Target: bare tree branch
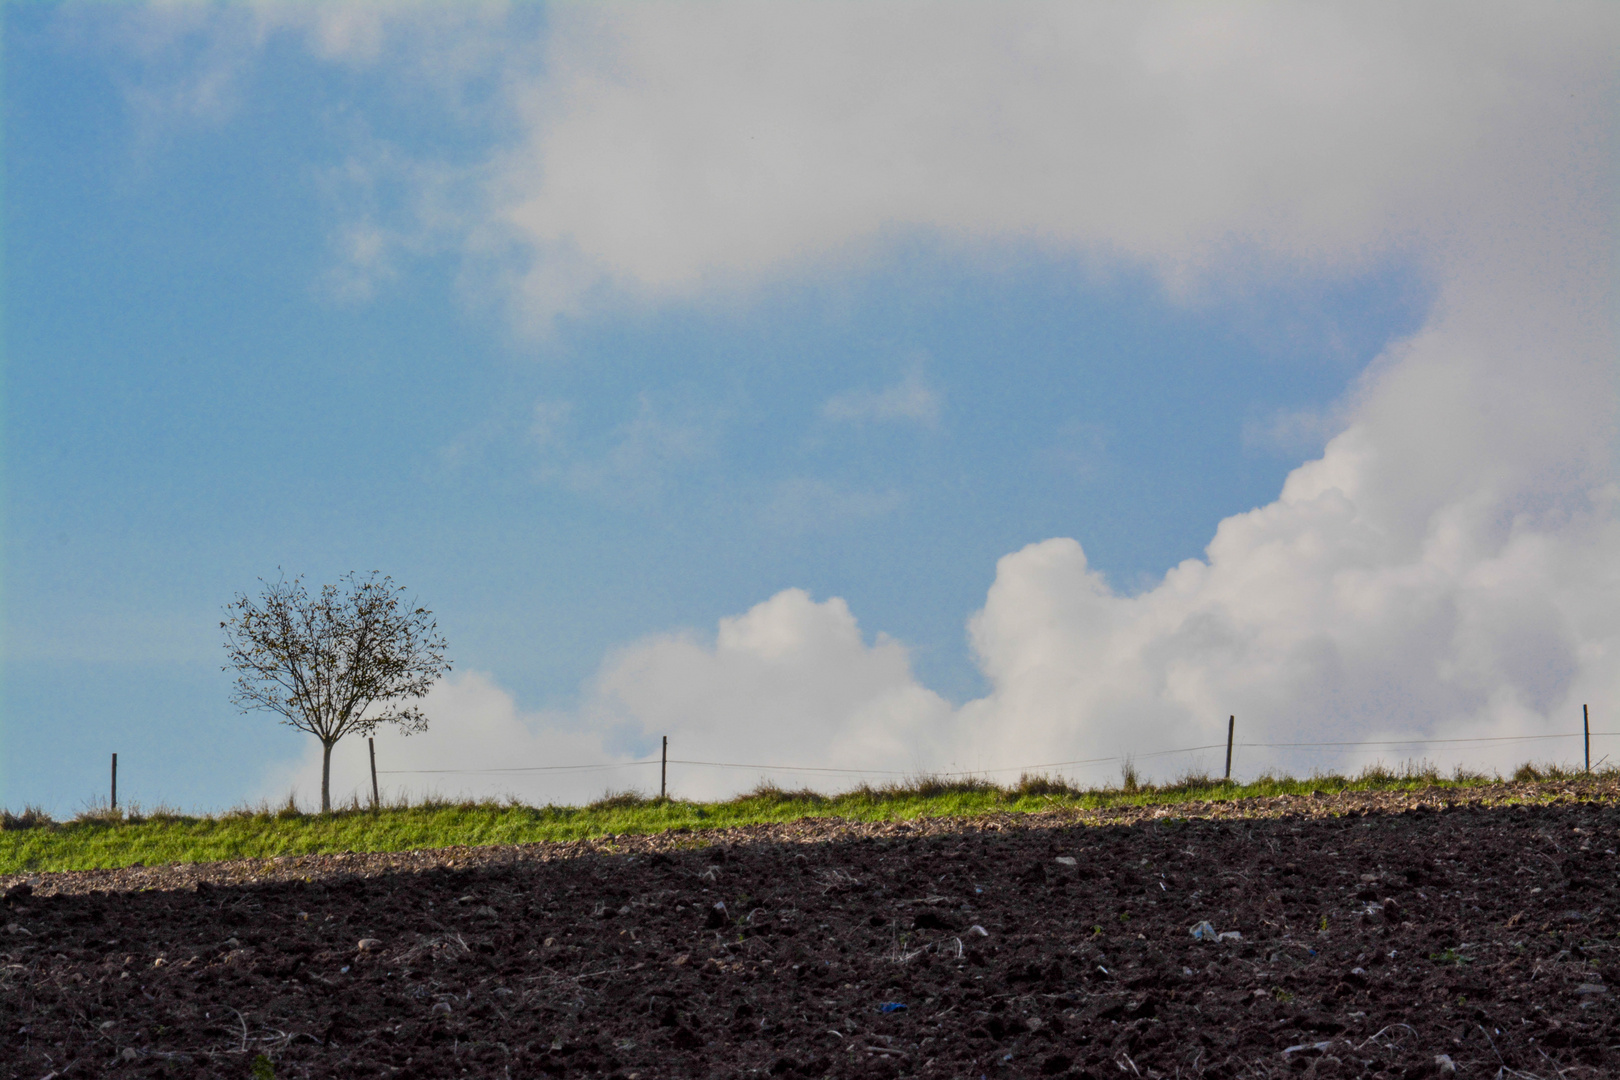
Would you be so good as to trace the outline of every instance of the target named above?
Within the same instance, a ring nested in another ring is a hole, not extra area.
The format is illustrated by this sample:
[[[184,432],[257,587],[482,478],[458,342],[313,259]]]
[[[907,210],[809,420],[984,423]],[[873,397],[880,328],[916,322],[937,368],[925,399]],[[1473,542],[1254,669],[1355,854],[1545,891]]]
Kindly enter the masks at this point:
[[[279,713],[284,723],[315,736],[323,746],[322,811],[330,810],[330,753],[337,741],[350,732],[367,734],[383,723],[395,724],[405,735],[426,730],[427,719],[418,706],[403,704],[421,698],[451,666],[445,655],[446,644],[428,609],[400,602],[404,589],[375,571],[365,578],[351,572],[337,585],[324,585],[314,597],[305,589],[302,577],[265,582],[258,598],[240,594],[226,609],[227,617],[221,622],[228,658],[224,670],[237,672],[231,701],[243,711],[262,710]]]

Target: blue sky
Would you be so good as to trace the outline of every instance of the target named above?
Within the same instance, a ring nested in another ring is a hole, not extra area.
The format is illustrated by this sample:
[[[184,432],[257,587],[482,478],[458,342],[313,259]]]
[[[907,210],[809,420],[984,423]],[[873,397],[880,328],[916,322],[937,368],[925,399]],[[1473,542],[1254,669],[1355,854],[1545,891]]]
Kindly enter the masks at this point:
[[[1120,598],[1149,594],[1178,562],[1201,558],[1222,520],[1274,502],[1288,476],[1349,424],[1375,361],[1429,326],[1451,277],[1424,245],[1363,245],[1354,258],[1224,254],[1188,288],[1152,250],[892,218],[829,248],[789,252],[761,271],[746,261],[724,285],[669,288],[618,268],[526,320],[515,291],[465,237],[488,208],[472,190],[525,134],[511,86],[528,78],[543,98],[563,48],[544,8],[517,8],[498,24],[546,58],[494,59],[443,85],[414,77],[421,43],[346,62],[282,30],[233,52],[229,17],[168,31],[163,48],[140,44],[140,18],[123,9],[5,6],[5,655],[0,803],[71,811],[103,790],[107,753],[119,751],[126,797],[207,808],[259,795],[275,767],[307,754],[302,736],[230,707],[217,622],[231,596],[282,570],[324,582],[352,569],[389,572],[436,611],[459,671],[487,675],[534,727],[599,728],[602,754],[636,755],[659,730],[592,711],[593,680],[627,647],[684,629],[698,636],[790,587],[846,602],[869,646],[887,634],[905,646],[914,680],[956,709],[996,691],[965,630],[1008,554],[1049,538],[1073,538]],[[424,219],[430,200],[450,205],[455,240]],[[371,229],[387,254],[360,258],[351,240]]]

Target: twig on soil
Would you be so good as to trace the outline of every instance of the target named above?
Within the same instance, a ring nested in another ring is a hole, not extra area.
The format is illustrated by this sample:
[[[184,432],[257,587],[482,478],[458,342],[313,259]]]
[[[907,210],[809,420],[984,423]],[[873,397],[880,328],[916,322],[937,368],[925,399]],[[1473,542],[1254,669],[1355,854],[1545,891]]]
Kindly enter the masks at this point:
[[[1552,1066],[1559,1077],[1561,1078],[1565,1076],[1564,1071],[1539,1047],[1537,1047],[1538,1053]]]
[[[857,886],[861,883],[854,875],[835,869],[823,871],[821,883],[823,894],[839,889]]]
[[[639,962],[627,968],[621,967],[597,970],[570,977],[575,981],[610,974],[626,973],[642,969],[646,966],[644,962]]]
[[[1388,1031],[1394,1028],[1405,1028],[1413,1034],[1417,1034],[1416,1029],[1406,1023],[1398,1023],[1384,1027],[1358,1044],[1354,1044],[1353,1048],[1358,1051],[1369,1042],[1384,1048],[1382,1044],[1376,1043],[1378,1039]]]

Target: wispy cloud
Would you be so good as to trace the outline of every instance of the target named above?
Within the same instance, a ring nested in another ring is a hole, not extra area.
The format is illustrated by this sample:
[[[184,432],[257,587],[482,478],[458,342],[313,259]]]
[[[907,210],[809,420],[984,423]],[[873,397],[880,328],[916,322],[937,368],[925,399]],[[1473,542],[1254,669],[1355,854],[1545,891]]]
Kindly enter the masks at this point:
[[[467,235],[476,227],[477,191],[484,173],[478,165],[458,165],[410,154],[390,142],[373,137],[354,122],[349,133],[350,152],[341,164],[321,171],[316,178],[334,218],[327,238],[332,257],[318,284],[326,296],[341,302],[365,302],[417,260],[445,253],[459,253],[465,248]]]
[[[942,409],[941,395],[925,381],[920,371],[911,371],[898,384],[878,390],[857,389],[836,396],[823,403],[822,414],[826,419],[841,422],[887,421],[910,421],[932,427],[939,423]]]
[[[635,397],[630,416],[618,423],[589,423],[574,400],[538,398],[524,416],[503,408],[468,428],[437,450],[441,475],[451,475],[493,460],[525,468],[535,482],[614,502],[640,502],[657,497],[672,480],[714,457],[725,418],[719,410],[690,407],[684,409],[658,405],[648,393]]]
[[[856,523],[889,516],[906,504],[906,496],[898,490],[866,490],[844,486],[819,479],[802,477],[786,480],[779,484],[763,512],[764,521],[773,528],[792,533],[835,531]]]
[[[1089,482],[1101,475],[1109,463],[1107,428],[1096,424],[1073,422],[1062,426],[1053,439],[1034,453],[1036,463],[1075,480]]]
[[[635,415],[603,436],[586,442],[574,430],[572,406],[564,402],[540,401],[536,406],[530,436],[542,455],[536,474],[541,481],[615,501],[642,501],[657,496],[674,476],[715,454],[722,421],[718,413],[659,409],[647,394],[638,396]]]
[[[1352,413],[1349,402],[1341,401],[1323,408],[1280,410],[1264,418],[1250,418],[1244,421],[1240,434],[1245,449],[1276,453],[1297,459],[1321,454],[1328,442],[1348,426]]]

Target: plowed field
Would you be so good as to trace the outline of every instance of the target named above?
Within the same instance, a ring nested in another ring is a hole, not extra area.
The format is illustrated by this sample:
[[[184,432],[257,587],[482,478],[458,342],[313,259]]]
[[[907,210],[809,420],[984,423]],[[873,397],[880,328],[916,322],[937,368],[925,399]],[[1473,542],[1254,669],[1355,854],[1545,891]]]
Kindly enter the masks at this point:
[[[252,1077],[311,1077],[736,1077],[934,1077],[1565,1076],[1620,1076],[1617,1015],[1620,812],[1610,788],[1588,785],[1542,805],[1499,805],[1520,789],[1438,797],[1297,799],[1106,816],[1051,815],[863,826],[827,822],[577,844],[43,876],[6,891],[0,952],[0,1076]],[[1189,931],[1203,921],[1235,938],[1200,942]]]

